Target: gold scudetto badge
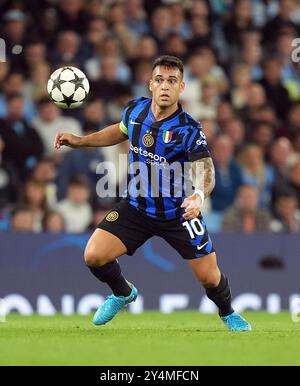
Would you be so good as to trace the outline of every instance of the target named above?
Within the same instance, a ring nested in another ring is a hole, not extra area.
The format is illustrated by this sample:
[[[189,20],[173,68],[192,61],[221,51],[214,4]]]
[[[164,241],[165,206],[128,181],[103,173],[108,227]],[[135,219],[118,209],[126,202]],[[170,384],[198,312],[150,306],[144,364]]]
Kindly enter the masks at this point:
[[[111,221],[112,222],[117,220],[119,216],[118,212],[117,211],[113,211],[111,212],[106,216],[106,220],[109,221]]]

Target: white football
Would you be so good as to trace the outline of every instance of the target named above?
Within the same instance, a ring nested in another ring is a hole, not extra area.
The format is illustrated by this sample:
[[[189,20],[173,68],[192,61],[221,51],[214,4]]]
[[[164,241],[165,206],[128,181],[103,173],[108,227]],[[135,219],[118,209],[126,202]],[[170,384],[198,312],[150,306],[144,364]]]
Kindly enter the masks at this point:
[[[84,101],[87,97],[90,88],[88,79],[82,71],[77,68],[68,66],[57,69],[53,72],[50,77],[47,84],[47,88],[49,95],[51,99],[58,107],[66,109],[72,109],[81,106]]]

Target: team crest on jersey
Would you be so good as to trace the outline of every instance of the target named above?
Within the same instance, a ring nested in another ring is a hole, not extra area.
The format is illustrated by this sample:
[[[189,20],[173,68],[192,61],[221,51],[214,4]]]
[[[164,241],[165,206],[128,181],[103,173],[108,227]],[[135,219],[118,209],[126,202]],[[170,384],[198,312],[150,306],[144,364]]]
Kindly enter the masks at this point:
[[[106,220],[112,222],[117,220],[119,216],[119,215],[117,211],[113,211],[111,212],[106,216]]]
[[[172,139],[172,132],[165,130],[163,132],[163,140],[165,143],[169,143]]]
[[[142,139],[142,143],[147,147],[151,147],[154,143],[154,139],[152,135],[148,133],[144,135]]]

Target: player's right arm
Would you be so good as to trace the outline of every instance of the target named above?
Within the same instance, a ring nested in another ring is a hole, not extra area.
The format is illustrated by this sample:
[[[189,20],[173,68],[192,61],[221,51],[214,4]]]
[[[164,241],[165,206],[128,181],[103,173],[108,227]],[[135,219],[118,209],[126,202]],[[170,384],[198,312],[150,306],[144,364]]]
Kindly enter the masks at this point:
[[[214,188],[215,182],[215,169],[207,145],[206,139],[201,126],[197,125],[198,126],[189,131],[184,142],[187,159],[192,162],[191,168],[193,185],[195,189],[194,193],[185,199],[181,206],[181,207],[185,209],[184,219],[190,220],[199,216],[205,198],[208,197]]]
[[[55,138],[54,142],[54,146],[57,150],[62,146],[67,146],[72,148],[87,147],[98,147],[111,146],[123,142],[128,139],[123,121],[109,126],[105,128],[98,132],[83,136],[78,136],[70,133],[64,132],[58,133]]]

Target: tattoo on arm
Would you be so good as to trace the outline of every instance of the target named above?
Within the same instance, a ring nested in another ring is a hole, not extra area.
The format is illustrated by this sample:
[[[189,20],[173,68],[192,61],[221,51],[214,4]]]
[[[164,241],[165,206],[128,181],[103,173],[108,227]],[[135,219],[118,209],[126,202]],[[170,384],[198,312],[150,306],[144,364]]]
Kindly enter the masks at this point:
[[[195,188],[200,190],[204,192],[205,198],[208,197],[213,190],[215,185],[215,170],[212,159],[209,157],[208,157],[192,162],[192,174],[193,184]]]

